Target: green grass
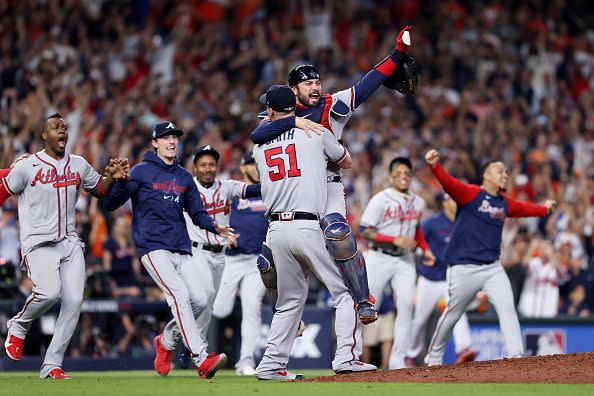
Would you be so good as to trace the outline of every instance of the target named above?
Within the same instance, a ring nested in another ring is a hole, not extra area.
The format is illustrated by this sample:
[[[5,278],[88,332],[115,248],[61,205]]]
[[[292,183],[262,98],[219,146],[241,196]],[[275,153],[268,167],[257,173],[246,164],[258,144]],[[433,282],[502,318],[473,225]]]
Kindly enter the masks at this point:
[[[178,370],[171,372],[168,377],[162,378],[149,371],[70,372],[74,379],[68,381],[54,381],[38,379],[38,372],[0,373],[0,395],[22,396],[85,396],[100,395],[104,396],[137,395],[169,395],[175,396],[204,394],[213,395],[257,395],[291,396],[336,395],[345,396],[358,395],[423,396],[502,395],[506,396],[519,395],[594,395],[594,385],[538,385],[492,384],[424,384],[398,383],[282,383],[258,381],[252,377],[239,377],[229,370],[219,372],[212,380],[200,380],[192,370]],[[301,370],[308,378],[333,374],[328,370]]]

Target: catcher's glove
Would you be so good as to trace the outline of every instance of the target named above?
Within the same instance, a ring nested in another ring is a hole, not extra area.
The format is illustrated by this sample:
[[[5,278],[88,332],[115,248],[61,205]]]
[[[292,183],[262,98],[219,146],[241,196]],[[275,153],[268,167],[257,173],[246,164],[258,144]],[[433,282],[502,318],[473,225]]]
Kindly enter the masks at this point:
[[[388,88],[399,92],[407,96],[414,95],[419,80],[418,73],[418,67],[414,58],[407,55],[404,59],[390,76],[384,81],[383,85]]]

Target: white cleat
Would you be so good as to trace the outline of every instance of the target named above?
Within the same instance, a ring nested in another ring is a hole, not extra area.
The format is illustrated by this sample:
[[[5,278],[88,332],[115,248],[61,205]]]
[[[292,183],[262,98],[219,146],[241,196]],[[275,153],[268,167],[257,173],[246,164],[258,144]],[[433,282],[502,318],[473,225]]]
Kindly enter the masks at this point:
[[[352,361],[347,363],[335,370],[334,370],[336,374],[347,374],[355,372],[359,372],[376,371],[377,367],[371,364],[369,364],[359,361]]]
[[[251,376],[255,375],[256,372],[254,368],[250,366],[243,366],[241,367],[236,369],[236,375],[245,376]]]
[[[278,371],[273,371],[262,373],[255,374],[258,380],[266,380],[287,381],[297,381],[302,380],[305,378],[303,374],[299,374],[290,372],[286,370],[276,370]]]

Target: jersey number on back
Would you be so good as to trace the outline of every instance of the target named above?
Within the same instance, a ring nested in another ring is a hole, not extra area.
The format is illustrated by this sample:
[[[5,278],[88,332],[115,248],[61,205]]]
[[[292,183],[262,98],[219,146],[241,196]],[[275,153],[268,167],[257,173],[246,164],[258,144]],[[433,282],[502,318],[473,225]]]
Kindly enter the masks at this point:
[[[265,150],[266,164],[271,168],[277,168],[269,172],[270,181],[276,181],[284,179],[286,174],[290,177],[297,177],[301,176],[301,172],[297,164],[297,161],[295,148],[295,144],[291,144],[285,148],[285,153],[289,159],[289,169],[286,173],[285,159],[280,157],[283,153],[282,147],[276,147]]]

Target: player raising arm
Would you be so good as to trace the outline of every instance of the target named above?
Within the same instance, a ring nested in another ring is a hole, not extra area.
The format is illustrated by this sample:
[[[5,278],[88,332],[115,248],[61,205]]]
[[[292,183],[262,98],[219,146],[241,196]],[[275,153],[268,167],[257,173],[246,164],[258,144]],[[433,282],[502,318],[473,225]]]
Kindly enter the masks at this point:
[[[449,298],[446,308],[440,318],[425,359],[428,365],[442,364],[445,347],[454,326],[478,291],[483,290],[493,304],[498,315],[507,351],[507,358],[523,357],[524,352],[518,320],[509,279],[499,261],[503,226],[506,217],[544,217],[554,209],[556,204],[554,200],[547,200],[544,205],[539,205],[517,201],[504,194],[508,179],[505,166],[501,161],[491,161],[484,165],[482,175],[482,186],[465,184],[448,174],[439,162],[440,156],[438,150],[430,150],[425,157],[426,161],[444,189],[457,204],[458,209],[449,243],[444,254],[444,259],[450,267],[448,271],[448,290]]]

